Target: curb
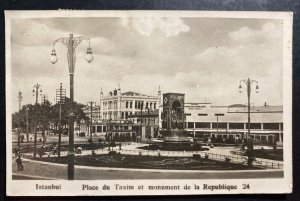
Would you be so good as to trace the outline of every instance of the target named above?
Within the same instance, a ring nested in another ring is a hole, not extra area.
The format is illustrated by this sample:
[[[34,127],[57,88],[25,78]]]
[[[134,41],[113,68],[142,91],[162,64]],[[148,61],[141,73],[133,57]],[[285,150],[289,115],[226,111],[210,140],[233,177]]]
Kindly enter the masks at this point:
[[[39,176],[24,174],[16,173],[12,173],[12,176],[17,176],[26,177],[38,179],[49,180],[66,180],[64,179],[59,178],[47,177]],[[14,179],[14,180],[18,180],[18,179]],[[20,179],[20,180],[24,180],[22,179]]]

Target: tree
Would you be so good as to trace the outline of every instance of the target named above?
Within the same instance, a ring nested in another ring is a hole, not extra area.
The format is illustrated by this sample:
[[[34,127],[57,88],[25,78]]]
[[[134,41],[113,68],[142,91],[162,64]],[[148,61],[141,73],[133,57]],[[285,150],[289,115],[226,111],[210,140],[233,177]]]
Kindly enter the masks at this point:
[[[41,108],[40,108],[42,113],[41,117],[42,133],[43,138],[43,142],[47,142],[46,141],[45,131],[49,129],[50,119],[50,114],[52,110],[53,107],[52,107],[50,102],[47,100],[46,100],[41,104]]]
[[[12,128],[18,128],[18,122],[20,119],[20,124],[21,130],[26,131],[26,110],[28,110],[29,132],[31,132],[35,129],[40,130],[41,128],[44,141],[45,139],[45,131],[49,129],[50,125],[58,131],[59,111],[59,104],[52,105],[49,101],[46,100],[41,104],[38,103],[33,105],[31,104],[23,105],[22,109],[18,112],[12,113]],[[62,117],[61,122],[63,128],[67,128],[69,117],[70,99],[66,97],[65,102],[62,106],[62,114],[61,112]],[[76,102],[73,103],[75,119],[78,124],[82,120],[86,120],[88,119],[83,110],[84,105]]]
[[[17,128],[18,126],[18,122],[20,119],[20,123],[21,131],[25,132],[26,130],[26,120],[27,116],[26,111],[27,109],[28,111],[29,131],[31,131],[33,127],[33,123],[35,119],[40,119],[38,106],[35,106],[31,104],[26,104],[28,105],[23,105],[23,106],[20,110],[20,112],[13,113],[12,116],[12,128]]]

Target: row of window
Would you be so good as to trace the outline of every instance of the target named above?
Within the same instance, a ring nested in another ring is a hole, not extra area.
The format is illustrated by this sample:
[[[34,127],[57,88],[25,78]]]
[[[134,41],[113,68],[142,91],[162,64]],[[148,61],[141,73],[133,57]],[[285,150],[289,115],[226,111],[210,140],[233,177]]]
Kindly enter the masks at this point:
[[[212,125],[210,123],[202,122],[188,122],[187,124],[187,128],[211,128],[211,125],[213,129],[218,129],[216,128],[223,129],[227,129],[227,123],[220,122],[220,123],[213,122]],[[283,124],[281,123],[250,123],[250,129],[257,129],[274,130],[283,130]],[[244,129],[244,123],[228,123],[229,129]],[[247,122],[245,128],[248,129],[248,124]]]
[[[108,108],[108,110],[114,108],[112,109],[117,109],[117,101],[111,102],[113,101],[107,101],[109,102],[104,102],[103,104],[103,108],[107,110]]]
[[[138,109],[143,108],[156,109],[157,105],[156,106],[156,102],[147,102],[146,101],[145,106],[143,101],[136,101],[135,100],[134,105],[135,103],[134,108]],[[103,104],[103,108],[106,110],[115,109],[119,108],[118,107],[117,101],[107,101],[109,102],[104,102]],[[126,101],[125,104],[125,108],[133,108],[133,101]]]
[[[156,103],[154,102],[146,102],[144,106],[144,101],[135,101],[134,104],[134,108],[137,109],[145,108],[149,109],[147,108],[152,109],[156,109]],[[133,108],[133,101],[126,101],[125,104],[125,108]]]
[[[122,112],[121,115],[121,119],[128,119],[128,116],[133,114],[131,113],[133,112]]]
[[[133,128],[126,126],[128,125],[125,126],[121,124],[119,125],[109,125],[108,128],[109,131],[116,130],[130,130]]]
[[[126,125],[125,125],[119,124],[121,125],[108,125],[108,129],[109,131],[112,130],[122,130],[126,131],[127,130],[131,130],[132,128]],[[106,132],[107,128],[107,126],[105,125],[101,125],[103,126],[91,126],[90,128],[92,133],[102,133]]]
[[[219,134],[201,133],[197,133],[196,132],[195,137],[202,138],[208,138],[225,139],[242,139],[242,134]],[[253,139],[262,140],[267,140],[273,142],[274,140],[277,141],[282,141],[283,139],[283,138],[282,134],[278,133],[271,133],[266,135],[258,133],[256,134],[252,134],[249,136]],[[190,135],[190,137],[193,137],[193,135]]]
[[[149,122],[149,125],[152,125],[158,122],[159,121],[155,119],[157,118],[142,118],[142,123],[144,124],[148,124]],[[139,117],[136,121],[136,123],[139,123],[141,120]],[[135,124],[135,119],[134,122]]]
[[[91,132],[93,133],[97,133],[95,132],[99,133],[106,132],[106,126],[91,126]]]
[[[114,112],[104,112],[103,115],[103,119],[108,119],[117,120],[118,118],[117,114],[118,114],[116,111]]]

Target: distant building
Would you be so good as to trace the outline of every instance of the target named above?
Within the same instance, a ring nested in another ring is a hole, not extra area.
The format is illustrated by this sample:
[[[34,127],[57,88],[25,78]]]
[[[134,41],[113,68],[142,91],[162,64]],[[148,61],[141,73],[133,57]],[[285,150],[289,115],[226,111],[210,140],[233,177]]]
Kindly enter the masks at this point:
[[[190,131],[195,137],[202,138],[212,138],[221,140],[224,139],[228,139],[233,141],[245,138],[248,132],[248,109],[245,105],[217,106],[212,106],[211,103],[186,103],[185,106],[186,126],[186,130]],[[250,110],[250,121],[251,137],[257,141],[274,142],[272,141],[283,142],[283,106],[269,106],[265,104],[265,106],[252,106]]]
[[[93,123],[101,122],[100,109],[100,107],[98,106],[94,106],[93,104],[92,112],[90,106],[88,106],[86,105],[83,109],[84,114],[85,112],[86,117],[88,117],[91,121]]]
[[[152,96],[139,93],[130,91],[122,93],[120,87],[119,88],[109,92],[107,96],[104,96],[102,90],[100,96],[100,118],[103,120],[107,120],[122,121],[127,120],[129,115],[137,114],[140,110],[141,107],[146,108],[151,110],[155,110],[159,108],[160,102],[161,93],[159,88],[157,96]]]

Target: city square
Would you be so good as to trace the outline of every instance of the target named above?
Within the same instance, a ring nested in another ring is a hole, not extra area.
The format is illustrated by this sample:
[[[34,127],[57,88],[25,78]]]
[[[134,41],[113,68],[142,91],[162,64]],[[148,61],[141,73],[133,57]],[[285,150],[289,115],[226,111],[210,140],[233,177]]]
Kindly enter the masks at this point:
[[[138,103],[133,103],[122,97],[125,112],[121,112],[123,108],[114,107],[115,112],[108,112],[108,121],[99,119],[101,116],[106,117],[106,112],[102,107],[107,104],[100,101],[100,107],[95,111],[87,104],[84,113],[95,119],[85,123],[81,120],[79,125],[74,124],[74,165],[81,168],[74,170],[74,178],[83,179],[92,166],[93,171],[105,172],[115,169],[135,171],[134,178],[148,179],[167,178],[188,178],[195,177],[194,173],[201,173],[198,178],[216,178],[215,173],[211,173],[212,170],[221,172],[217,176],[244,178],[283,177],[283,160],[282,137],[280,133],[283,123],[254,123],[253,134],[251,134],[253,158],[249,165],[249,150],[247,142],[247,123],[225,123],[213,119],[211,123],[201,122],[191,123],[188,112],[202,104],[187,104],[185,116],[187,116],[183,121],[182,129],[175,128],[177,133],[165,136],[160,130],[159,119],[164,119],[158,114],[163,112],[150,110],[150,105],[156,106],[147,102],[145,111],[138,109]],[[14,146],[21,147],[12,151],[22,155],[25,167],[32,171],[32,164],[40,163],[43,167],[52,169],[53,166],[63,172],[67,170],[60,165],[68,165],[69,133],[65,132],[66,128],[58,130],[50,129],[38,130],[33,133],[15,132],[13,140]],[[234,114],[238,114],[241,120],[246,115],[245,106],[232,106],[225,109],[225,114],[218,113],[208,116],[214,116],[218,119]],[[48,174],[43,175],[46,171],[36,171],[29,173],[25,170],[21,173],[16,168],[14,178],[38,178],[51,179],[56,178],[55,174],[51,178]],[[260,116],[262,111],[268,116],[267,109],[274,119],[274,114],[283,112],[274,110],[267,105],[257,108],[252,113],[258,112]],[[157,170],[165,172],[167,170],[173,172],[170,174],[152,176],[153,172],[157,172]],[[126,111],[133,108],[132,104],[142,113]],[[79,171],[88,168],[83,175]],[[178,120],[176,124],[169,122],[173,126],[178,126]],[[29,122],[23,130],[29,129]],[[124,177],[116,173],[116,178]],[[126,174],[125,179],[130,178],[130,174]],[[250,174],[241,174],[246,170]],[[243,127],[238,130],[238,124]],[[174,96],[179,94],[165,94]],[[61,173],[56,176],[61,178]],[[202,105],[210,105],[208,102]],[[107,177],[101,174],[103,179]],[[245,111],[240,116],[241,111]],[[107,179],[112,179],[110,175]],[[203,112],[203,106],[200,111]],[[269,117],[264,119],[273,119]],[[205,126],[201,128],[201,124]],[[226,121],[233,122],[227,119]]]

